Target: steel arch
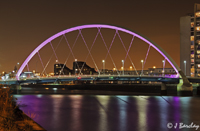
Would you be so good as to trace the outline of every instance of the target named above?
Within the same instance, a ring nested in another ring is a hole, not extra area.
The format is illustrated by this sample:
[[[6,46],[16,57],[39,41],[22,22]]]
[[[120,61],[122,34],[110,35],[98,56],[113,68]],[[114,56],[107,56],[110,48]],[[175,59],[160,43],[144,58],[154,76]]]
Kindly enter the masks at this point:
[[[124,32],[132,35],[142,40],[147,43],[161,54],[170,64],[174,69],[179,76],[179,71],[181,71],[181,70],[171,57],[158,45],[157,44],[146,37],[138,33],[135,33],[135,31],[131,31],[131,30],[116,26],[112,25],[98,24],[90,24],[88,25],[82,25],[70,28],[62,31],[54,35],[47,39],[43,42],[36,48],[32,51],[30,55],[28,56],[19,69],[16,75],[16,77],[19,81],[19,77],[25,67],[35,54],[42,48],[47,44],[49,43],[56,38],[64,34],[77,30],[89,28],[103,28],[112,29]]]

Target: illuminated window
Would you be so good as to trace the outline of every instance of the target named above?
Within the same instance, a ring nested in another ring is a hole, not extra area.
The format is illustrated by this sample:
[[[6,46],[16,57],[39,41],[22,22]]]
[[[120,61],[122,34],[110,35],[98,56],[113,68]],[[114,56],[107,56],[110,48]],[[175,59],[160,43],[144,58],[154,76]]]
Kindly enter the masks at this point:
[[[191,54],[191,58],[194,58],[194,54]]]
[[[191,59],[191,63],[194,63],[194,59]]]
[[[196,65],[199,67],[197,68],[200,68],[200,64]]]
[[[197,54],[200,54],[200,50],[197,50]]]
[[[191,41],[194,41],[194,36],[191,36]]]
[[[199,31],[200,31],[200,27],[196,27],[196,30]]]
[[[194,27],[194,22],[191,22],[191,27]]]
[[[191,45],[191,49],[193,50],[194,49],[194,45]]]
[[[200,12],[196,12],[196,17],[200,17]]]

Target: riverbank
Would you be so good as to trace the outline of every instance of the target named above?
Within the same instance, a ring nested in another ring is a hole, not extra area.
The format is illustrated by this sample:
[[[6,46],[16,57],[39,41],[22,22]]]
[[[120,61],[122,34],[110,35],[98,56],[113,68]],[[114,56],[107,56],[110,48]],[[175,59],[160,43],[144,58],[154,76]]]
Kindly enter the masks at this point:
[[[16,99],[13,98],[12,95],[10,95],[12,91],[11,91],[9,87],[6,87],[6,88],[2,85],[0,85],[0,130],[9,131],[19,131],[23,130],[30,131],[36,130],[45,131],[45,129],[43,128],[35,122],[28,116],[21,111],[16,103]],[[31,114],[32,117],[34,117],[34,114]]]

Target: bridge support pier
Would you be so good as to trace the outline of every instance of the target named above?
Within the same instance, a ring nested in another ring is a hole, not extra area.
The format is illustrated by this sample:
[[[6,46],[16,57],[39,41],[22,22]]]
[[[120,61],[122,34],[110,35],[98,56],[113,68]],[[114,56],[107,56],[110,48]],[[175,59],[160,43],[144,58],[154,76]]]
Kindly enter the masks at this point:
[[[162,82],[161,85],[161,95],[167,95],[167,89],[166,84]]]
[[[193,88],[192,83],[191,85],[189,81],[182,71],[179,71],[180,75],[181,73],[182,79],[179,80],[179,84],[177,86],[177,95],[180,96],[193,96]]]

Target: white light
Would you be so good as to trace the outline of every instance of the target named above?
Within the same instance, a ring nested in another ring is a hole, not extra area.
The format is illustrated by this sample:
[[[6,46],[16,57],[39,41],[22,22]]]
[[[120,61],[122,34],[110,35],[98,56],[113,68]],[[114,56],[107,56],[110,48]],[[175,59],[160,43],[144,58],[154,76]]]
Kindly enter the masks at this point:
[[[166,60],[162,60],[163,64],[165,61]]]
[[[19,61],[17,64],[19,65]]]
[[[106,60],[102,60],[103,64],[105,61]]]
[[[140,61],[143,63],[143,60]]]
[[[186,61],[183,62],[186,63]]]
[[[77,61],[77,59],[74,60]]]
[[[53,88],[53,90],[57,90],[57,88]]]
[[[124,60],[121,61],[124,62]]]

